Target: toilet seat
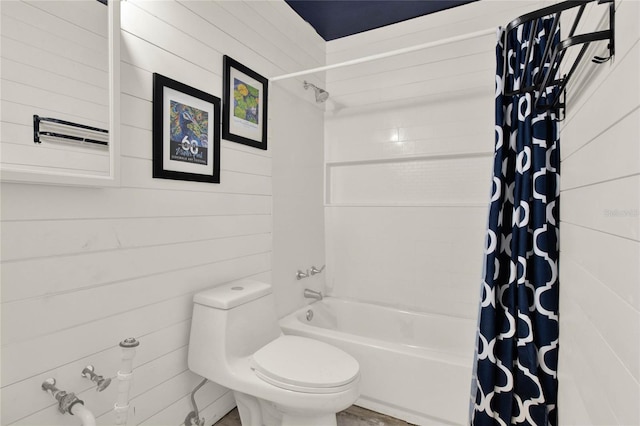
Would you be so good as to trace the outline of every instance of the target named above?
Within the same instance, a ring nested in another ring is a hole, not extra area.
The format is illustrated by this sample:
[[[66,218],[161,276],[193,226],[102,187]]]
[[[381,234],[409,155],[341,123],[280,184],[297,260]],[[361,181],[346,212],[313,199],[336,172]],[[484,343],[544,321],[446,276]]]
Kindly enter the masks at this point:
[[[298,392],[313,393],[331,393],[338,392],[348,389],[359,374],[359,364],[355,359],[341,350],[323,342],[303,337],[286,335],[274,340],[260,349],[251,357],[250,364],[256,375],[264,381],[278,387]]]

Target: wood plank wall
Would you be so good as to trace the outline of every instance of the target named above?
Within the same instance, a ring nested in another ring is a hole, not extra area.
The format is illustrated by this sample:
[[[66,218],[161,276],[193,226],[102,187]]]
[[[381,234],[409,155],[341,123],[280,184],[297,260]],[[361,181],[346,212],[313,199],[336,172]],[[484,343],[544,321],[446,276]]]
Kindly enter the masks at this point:
[[[117,343],[128,337],[136,337],[142,343],[137,351],[129,424],[181,425],[190,409],[189,394],[201,378],[189,371],[186,364],[192,297],[197,290],[248,276],[271,283],[273,242],[273,146],[286,156],[288,146],[303,149],[301,130],[271,134],[266,152],[223,140],[221,151],[221,181],[220,185],[152,179],[151,143],[152,72],[159,73],[220,97],[222,85],[222,56],[226,54],[268,77],[324,65],[325,42],[283,2],[236,2],[172,1],[154,2],[131,0],[122,3],[121,60],[121,187],[115,188],[90,188],[2,183],[2,370],[2,425],[67,425],[73,420],[57,412],[53,399],[39,388],[45,378],[54,377],[61,389],[77,393],[102,424],[113,424],[112,408],[117,394],[115,382],[101,394],[79,373],[88,364],[94,364],[98,373],[115,379],[122,355]],[[286,106],[271,108],[271,117],[290,114],[302,109],[322,121],[322,113],[305,96],[300,79],[280,83],[276,89],[286,94]],[[210,382],[198,393],[197,401],[209,425],[234,405],[230,392]],[[322,133],[306,138],[321,147]],[[302,297],[297,295],[284,306],[290,310]],[[322,76],[310,76],[309,80],[322,86]],[[281,198],[278,206],[286,211],[288,199]],[[285,232],[300,233],[295,227]],[[304,207],[296,206],[304,216]],[[317,168],[321,172],[321,156]]]
[[[108,71],[107,7],[97,1],[77,2],[72,8],[68,1],[11,1],[2,3],[1,43],[2,47],[2,131],[0,135],[2,142],[2,164],[38,170],[55,170],[66,169],[89,174],[104,175],[109,173],[108,149],[101,146],[77,143],[43,136],[43,144],[33,144],[33,115],[56,118],[90,126],[107,129],[109,120]],[[43,124],[49,131],[61,131],[47,126]]]
[[[640,5],[637,1],[617,0],[616,5],[616,59],[598,67],[589,63],[587,57],[581,74],[567,92],[567,118],[562,127],[560,138],[562,163],[561,178],[560,355],[560,382],[559,411],[561,424],[570,425],[599,424],[640,424],[640,289],[640,134]],[[604,19],[605,28],[608,24],[607,7],[599,6],[584,15],[582,28],[595,27]],[[607,50],[602,47],[598,53],[602,56]]]

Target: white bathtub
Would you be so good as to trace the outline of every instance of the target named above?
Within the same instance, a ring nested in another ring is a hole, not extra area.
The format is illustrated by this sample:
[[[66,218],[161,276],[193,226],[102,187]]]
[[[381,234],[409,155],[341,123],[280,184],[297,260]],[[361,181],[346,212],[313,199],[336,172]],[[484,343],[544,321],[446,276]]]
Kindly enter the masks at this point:
[[[420,425],[467,424],[470,388],[475,338],[475,320],[464,319],[440,315],[404,311],[383,306],[329,297],[325,297],[323,301],[314,303],[291,314],[279,321],[284,333],[310,337],[329,343],[352,355],[359,361],[361,370],[361,397],[355,404]],[[308,311],[313,311],[313,318],[307,321]]]

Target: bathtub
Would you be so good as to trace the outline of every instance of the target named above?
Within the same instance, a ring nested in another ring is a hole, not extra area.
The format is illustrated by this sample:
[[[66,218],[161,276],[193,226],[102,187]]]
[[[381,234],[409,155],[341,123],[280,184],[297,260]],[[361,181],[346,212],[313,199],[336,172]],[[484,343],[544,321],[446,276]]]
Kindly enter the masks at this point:
[[[361,369],[361,395],[357,405],[420,425],[467,424],[476,326],[475,320],[399,310],[390,307],[331,297],[326,297],[321,301],[315,302],[281,319],[280,326],[285,334],[299,335],[321,340],[340,348],[357,359]]]

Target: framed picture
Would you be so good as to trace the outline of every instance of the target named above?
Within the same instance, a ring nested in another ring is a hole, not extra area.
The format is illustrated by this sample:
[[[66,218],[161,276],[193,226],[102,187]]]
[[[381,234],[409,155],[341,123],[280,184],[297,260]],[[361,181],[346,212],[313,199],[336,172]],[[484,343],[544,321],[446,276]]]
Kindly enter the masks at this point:
[[[267,150],[267,116],[268,80],[264,77],[229,57],[225,55],[223,59],[223,123],[222,138],[264,150]]]
[[[154,72],[153,77],[153,177],[168,179],[220,183],[220,116],[221,102],[219,98]]]

